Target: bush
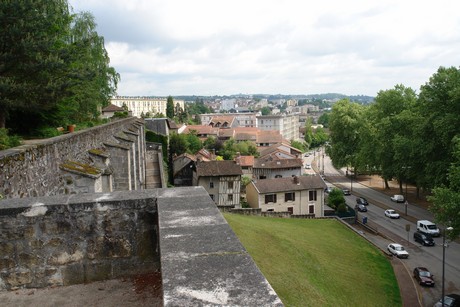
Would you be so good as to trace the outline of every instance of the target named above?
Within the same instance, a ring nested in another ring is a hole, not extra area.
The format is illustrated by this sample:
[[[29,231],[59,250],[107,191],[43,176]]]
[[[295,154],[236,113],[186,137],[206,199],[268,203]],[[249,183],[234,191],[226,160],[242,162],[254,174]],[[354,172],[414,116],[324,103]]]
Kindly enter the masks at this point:
[[[21,143],[21,139],[20,137],[16,135],[10,136],[8,134],[8,130],[4,128],[0,128],[0,150],[8,149],[9,148],[19,146]]]

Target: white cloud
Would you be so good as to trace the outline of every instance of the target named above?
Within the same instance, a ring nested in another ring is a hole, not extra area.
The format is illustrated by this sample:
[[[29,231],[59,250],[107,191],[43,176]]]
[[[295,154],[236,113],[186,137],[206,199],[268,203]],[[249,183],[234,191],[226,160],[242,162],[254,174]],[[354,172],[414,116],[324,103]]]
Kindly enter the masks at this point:
[[[418,90],[440,66],[458,66],[460,62],[460,19],[458,15],[460,4],[453,0],[429,1],[425,0],[387,1],[352,0],[348,1],[255,0],[251,1],[167,0],[70,0],[76,11],[91,11],[99,24],[98,32],[106,38],[106,47],[111,58],[111,63],[121,75],[118,93],[122,95],[159,95],[261,93],[306,94],[329,92],[375,95],[379,90],[391,88],[400,83]]]

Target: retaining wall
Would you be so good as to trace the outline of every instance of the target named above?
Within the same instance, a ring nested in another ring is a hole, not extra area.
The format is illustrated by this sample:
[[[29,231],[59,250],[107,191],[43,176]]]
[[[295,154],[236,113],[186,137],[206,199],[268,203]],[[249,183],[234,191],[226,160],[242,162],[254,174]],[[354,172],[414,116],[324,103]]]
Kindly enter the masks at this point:
[[[24,145],[6,150],[0,152],[0,194],[5,198],[19,198],[97,192],[109,192],[113,190],[119,190],[142,189],[145,175],[145,142],[144,127],[141,120],[133,117],[119,120],[107,124],[43,140],[29,141]]]

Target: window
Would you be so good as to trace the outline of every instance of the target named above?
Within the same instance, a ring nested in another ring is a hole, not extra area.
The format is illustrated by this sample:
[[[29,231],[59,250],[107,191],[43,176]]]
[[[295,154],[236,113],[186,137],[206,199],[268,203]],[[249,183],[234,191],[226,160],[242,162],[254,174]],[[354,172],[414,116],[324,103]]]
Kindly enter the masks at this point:
[[[265,195],[265,204],[270,203],[276,203],[277,201],[277,199],[276,194],[269,194]]]
[[[309,208],[309,214],[314,214],[314,205],[310,205]]]
[[[210,198],[214,201],[214,194],[210,194]]]
[[[233,189],[234,185],[234,182],[233,181],[229,181],[228,184],[228,189]]]
[[[262,175],[261,176],[260,174],[259,179],[266,179],[266,176]]]
[[[211,180],[211,182],[209,182],[209,186],[210,188],[214,188],[214,184]]]
[[[233,202],[233,194],[228,194],[228,200],[229,202]]]
[[[280,174],[276,175],[275,174],[275,178],[282,178],[282,175],[278,175]]]
[[[316,190],[314,191],[309,191],[309,201],[316,201],[317,199],[317,192]]]
[[[295,201],[295,192],[288,192],[290,193],[285,193],[285,202],[291,201]]]

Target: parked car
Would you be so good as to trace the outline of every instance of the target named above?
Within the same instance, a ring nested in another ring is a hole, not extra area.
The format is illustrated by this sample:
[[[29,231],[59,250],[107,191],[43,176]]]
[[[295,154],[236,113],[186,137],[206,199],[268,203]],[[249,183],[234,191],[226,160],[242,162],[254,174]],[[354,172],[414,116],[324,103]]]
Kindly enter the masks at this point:
[[[434,286],[435,284],[433,277],[435,277],[424,267],[416,267],[413,272],[414,276],[414,277],[418,282],[421,285],[430,286]]]
[[[346,196],[351,195],[351,192],[347,189],[342,189],[343,194]]]
[[[423,245],[426,246],[433,246],[435,245],[435,241],[433,239],[430,235],[422,233],[423,232],[415,232],[413,236],[414,237],[414,241],[418,242]]]
[[[391,209],[387,209],[386,211],[385,209],[385,216],[393,219],[399,219],[400,217],[400,216],[395,210]]]
[[[329,193],[332,192],[333,188],[332,187],[328,187],[326,188],[325,189],[325,193]]]
[[[311,169],[311,164],[305,164],[305,169]]]
[[[444,306],[453,307],[459,307],[460,305],[460,295],[456,294],[449,294],[445,296],[444,297]],[[436,307],[441,307],[442,305],[442,299],[441,299],[433,306]]]
[[[397,256],[399,258],[403,258],[405,259],[409,257],[409,254],[402,245],[395,243],[390,243],[387,248],[389,252],[393,255]]]
[[[309,153],[305,153],[304,157],[309,157],[311,155]]]
[[[366,206],[362,205],[363,204],[359,204],[355,206],[355,209],[359,211],[360,212],[366,212],[368,211]]]
[[[359,206],[360,204],[366,206],[369,204],[367,200],[363,197],[358,197],[357,199],[356,197],[356,202]]]
[[[405,200],[403,195],[394,195],[390,197],[391,201],[393,201],[399,203],[403,203]]]

